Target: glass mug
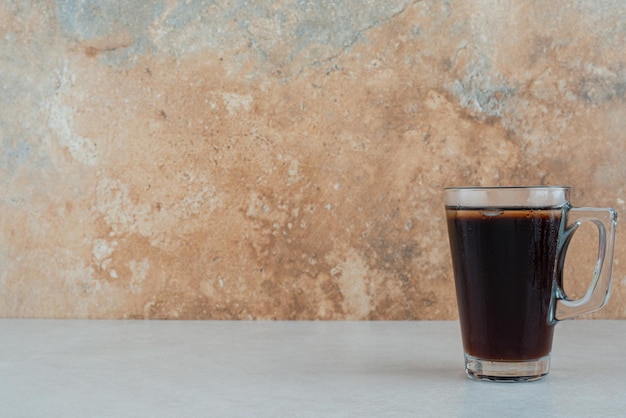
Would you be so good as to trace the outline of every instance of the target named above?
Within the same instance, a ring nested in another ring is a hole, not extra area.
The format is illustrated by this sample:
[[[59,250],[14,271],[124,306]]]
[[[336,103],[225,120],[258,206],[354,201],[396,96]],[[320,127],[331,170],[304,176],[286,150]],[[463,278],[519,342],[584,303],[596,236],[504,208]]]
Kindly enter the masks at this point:
[[[570,203],[571,188],[558,186],[538,186],[534,187],[461,187],[445,189],[445,204],[465,360],[465,371],[469,378],[494,381],[531,381],[543,378],[549,371],[554,326],[559,321],[601,309],[609,298],[616,226],[616,211],[609,208],[575,208]],[[597,226],[599,233],[599,253],[594,274],[586,294],[579,300],[569,300],[563,289],[562,275],[567,248],[576,229],[584,222],[591,222]]]

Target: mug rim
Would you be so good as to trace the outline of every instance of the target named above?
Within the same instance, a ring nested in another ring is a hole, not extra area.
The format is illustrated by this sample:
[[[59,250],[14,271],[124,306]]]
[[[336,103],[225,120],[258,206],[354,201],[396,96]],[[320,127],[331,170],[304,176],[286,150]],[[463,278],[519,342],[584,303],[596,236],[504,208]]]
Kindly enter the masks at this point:
[[[561,185],[532,185],[530,186],[449,186],[442,188],[445,190],[480,190],[484,191],[486,190],[523,189],[534,189],[538,190],[542,189],[551,190],[557,189],[566,190],[571,190],[573,186]]]
[[[487,187],[483,186],[473,187],[465,186],[467,187],[448,187],[444,188],[444,200],[446,207],[485,208],[489,207],[508,208],[556,208],[568,204],[572,191],[571,186],[491,186]]]

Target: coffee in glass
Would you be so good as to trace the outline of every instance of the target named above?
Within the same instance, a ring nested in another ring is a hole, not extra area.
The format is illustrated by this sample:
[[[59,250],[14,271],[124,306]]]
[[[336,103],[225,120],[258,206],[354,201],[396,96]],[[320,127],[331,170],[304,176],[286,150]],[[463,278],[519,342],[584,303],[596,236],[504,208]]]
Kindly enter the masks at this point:
[[[538,186],[534,187],[478,187],[445,189],[445,206],[467,373],[468,377],[497,381],[529,381],[539,379],[548,373],[554,326],[560,320],[600,309],[608,299],[611,278],[616,216],[614,209],[574,208],[569,202],[571,188],[558,186]],[[595,273],[586,295],[580,300],[570,300],[563,290],[562,275],[566,250],[574,232],[580,224],[589,221],[598,226],[600,240],[600,249]]]

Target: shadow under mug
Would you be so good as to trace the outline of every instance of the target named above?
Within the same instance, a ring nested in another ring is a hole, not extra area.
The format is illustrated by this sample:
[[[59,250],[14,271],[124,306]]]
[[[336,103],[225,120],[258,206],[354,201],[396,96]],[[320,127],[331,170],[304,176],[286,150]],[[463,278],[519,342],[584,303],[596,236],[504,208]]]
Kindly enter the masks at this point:
[[[611,281],[616,223],[616,211],[609,208],[574,208],[570,203],[571,187],[553,186],[531,187],[458,187],[445,189],[445,204],[467,376],[474,379],[511,382],[537,380],[548,374],[554,327],[558,321],[594,311],[603,307],[608,302]],[[575,231],[583,222],[591,222],[597,226],[599,233],[599,246],[598,257],[593,277],[585,295],[579,300],[569,300],[563,289],[562,275],[567,249]]]

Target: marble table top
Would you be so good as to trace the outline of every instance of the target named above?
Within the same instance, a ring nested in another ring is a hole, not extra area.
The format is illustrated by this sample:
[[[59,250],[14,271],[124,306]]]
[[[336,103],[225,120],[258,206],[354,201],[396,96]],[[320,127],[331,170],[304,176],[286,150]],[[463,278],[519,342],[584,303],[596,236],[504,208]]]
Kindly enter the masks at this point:
[[[397,417],[626,416],[626,363],[623,356],[626,343],[626,321],[586,320],[567,321],[557,325],[550,374],[540,382],[507,384],[471,381],[464,376],[459,325],[454,321],[367,322],[363,321],[318,322],[288,321],[145,321],[0,319],[0,416],[13,417]]]

